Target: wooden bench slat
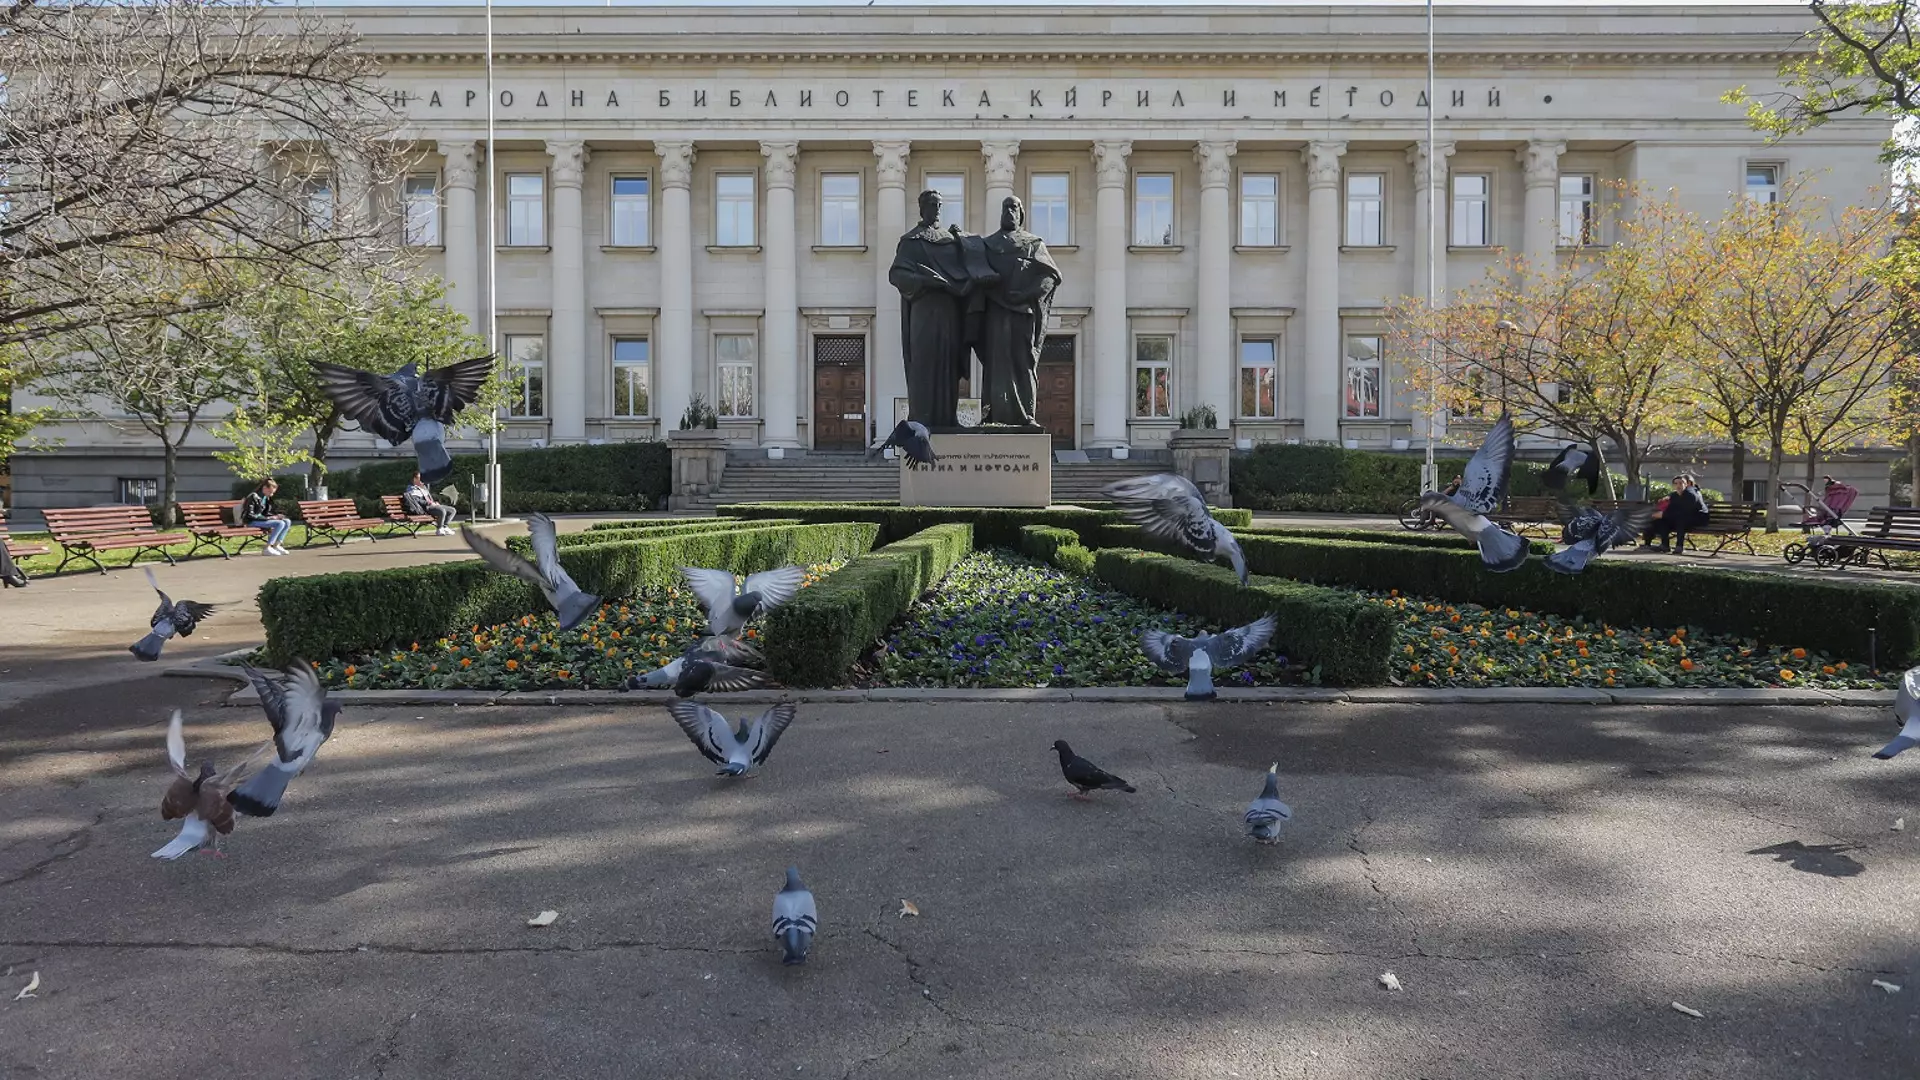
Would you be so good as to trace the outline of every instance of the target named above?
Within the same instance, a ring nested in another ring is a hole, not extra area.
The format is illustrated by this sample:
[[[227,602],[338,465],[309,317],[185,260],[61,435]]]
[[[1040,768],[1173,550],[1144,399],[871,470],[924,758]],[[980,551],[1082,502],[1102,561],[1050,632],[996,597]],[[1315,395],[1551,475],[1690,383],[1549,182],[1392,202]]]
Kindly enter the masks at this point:
[[[402,497],[397,495],[382,495],[381,499],[382,505],[390,531],[395,530],[406,530],[409,536],[416,536],[421,528],[437,525],[437,519],[432,515],[414,514],[407,511]]]
[[[184,501],[176,504],[186,526],[194,534],[195,546],[187,553],[190,557],[205,547],[211,547],[222,555],[223,559],[230,559],[232,554],[244,552],[250,543],[265,543],[265,532],[259,527],[233,524],[229,515],[243,500]],[[220,541],[238,538],[241,542],[235,552],[229,552]]]
[[[389,524],[383,519],[361,517],[353,499],[340,499],[299,501],[298,505],[301,518],[308,525],[308,543],[316,536],[333,541],[335,546],[340,546],[346,537],[356,533],[367,536],[370,541],[377,539],[371,530]]]
[[[88,560],[103,574],[106,570],[97,553],[110,550],[136,549],[128,564],[136,563],[143,552],[154,551],[172,565],[174,558],[164,550],[167,545],[190,542],[192,536],[176,532],[163,533],[154,528],[150,513],[143,506],[109,506],[103,507],[47,509],[42,512],[54,540],[62,546],[65,554],[55,573],[77,557]]]

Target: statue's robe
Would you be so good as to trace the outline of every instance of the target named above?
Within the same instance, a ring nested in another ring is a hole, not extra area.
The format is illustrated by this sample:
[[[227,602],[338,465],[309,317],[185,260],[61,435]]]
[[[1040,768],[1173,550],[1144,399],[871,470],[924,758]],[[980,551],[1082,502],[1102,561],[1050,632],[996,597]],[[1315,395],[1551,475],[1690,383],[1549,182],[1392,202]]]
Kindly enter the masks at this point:
[[[985,309],[976,347],[984,367],[984,420],[994,424],[1035,427],[1037,365],[1046,333],[1053,296],[1063,277],[1040,236],[1020,229],[998,231],[984,239],[985,257],[995,281],[985,292]]]
[[[910,418],[935,429],[955,427],[959,381],[965,369],[969,346],[968,313],[970,299],[979,285],[978,276],[986,273],[986,262],[979,252],[980,237],[963,237],[930,225],[919,225],[900,238],[888,280],[902,295],[901,345],[907,381]]]

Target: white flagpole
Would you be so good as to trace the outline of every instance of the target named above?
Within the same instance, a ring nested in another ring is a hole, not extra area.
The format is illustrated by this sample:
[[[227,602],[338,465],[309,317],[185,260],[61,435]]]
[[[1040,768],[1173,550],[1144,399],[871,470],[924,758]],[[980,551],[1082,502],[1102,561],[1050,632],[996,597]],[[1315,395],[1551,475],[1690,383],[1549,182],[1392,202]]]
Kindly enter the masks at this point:
[[[1439,224],[1437,194],[1430,174],[1435,165],[1435,65],[1434,0],[1427,0],[1427,62],[1426,95],[1427,100],[1425,166],[1429,174],[1419,178],[1426,191],[1429,235],[1425,238],[1427,251],[1426,286],[1426,304],[1430,319],[1437,300],[1435,286],[1438,257],[1438,237],[1446,235]],[[1423,490],[1439,490],[1435,456],[1437,436],[1437,360],[1434,340],[1430,335],[1426,343],[1428,372],[1427,430],[1423,474]]]
[[[497,330],[497,238],[495,233],[498,226],[497,187],[498,178],[495,149],[495,111],[496,95],[493,78],[494,60],[492,0],[486,0],[486,85],[487,104],[486,123],[487,213],[486,246],[487,290],[485,321],[492,350],[497,353],[503,346]],[[492,521],[502,518],[501,470],[498,462],[499,428],[505,418],[497,412],[489,440],[489,460],[486,480],[488,496],[486,514]],[[502,370],[503,379],[510,372]],[[506,358],[500,357],[503,367]]]

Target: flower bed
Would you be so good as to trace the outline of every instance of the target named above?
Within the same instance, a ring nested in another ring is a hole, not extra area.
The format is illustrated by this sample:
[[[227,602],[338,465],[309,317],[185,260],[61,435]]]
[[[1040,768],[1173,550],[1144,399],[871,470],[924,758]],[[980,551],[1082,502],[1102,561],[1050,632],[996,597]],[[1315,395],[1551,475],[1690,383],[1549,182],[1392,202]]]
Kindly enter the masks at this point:
[[[552,612],[487,626],[473,625],[468,631],[431,641],[415,642],[390,652],[325,662],[318,669],[328,687],[359,689],[486,689],[490,690],[619,689],[630,676],[667,664],[705,634],[705,615],[690,589],[671,587],[644,590],[628,601],[603,605],[589,622],[573,631],[561,631]],[[808,566],[805,582],[809,587],[835,568],[832,563]],[[746,636],[756,640],[759,631],[749,628]]]

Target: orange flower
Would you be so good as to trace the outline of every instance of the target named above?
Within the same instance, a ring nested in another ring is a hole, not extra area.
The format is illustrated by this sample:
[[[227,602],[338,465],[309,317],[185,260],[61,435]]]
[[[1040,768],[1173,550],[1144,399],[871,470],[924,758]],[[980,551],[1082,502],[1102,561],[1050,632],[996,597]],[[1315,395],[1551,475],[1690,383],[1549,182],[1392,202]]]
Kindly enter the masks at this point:
[[[1604,632],[1605,636],[1610,638],[1615,636],[1615,631],[1611,628],[1607,628]]]
[[[1399,593],[1397,589],[1391,589],[1389,595],[1393,597],[1398,597]]]
[[[1803,648],[1794,648],[1791,652],[1792,657],[1797,660],[1802,660],[1806,658],[1808,652]]]
[[[1578,649],[1578,655],[1583,658],[1589,657],[1589,650],[1585,645],[1581,645]]]
[[[1414,655],[1415,651],[1414,647],[1411,645],[1404,646],[1404,652],[1408,655]]]
[[[353,665],[349,665],[345,668],[344,673],[347,678],[351,678],[356,674],[357,668]]]
[[[524,647],[525,641],[525,636],[516,636],[512,643],[516,647]]]
[[[566,679],[570,677],[569,671],[563,669],[556,673],[558,678],[562,679]]]
[[[757,629],[750,628],[745,631],[744,636],[750,639],[754,639],[757,638]]]
[[[1844,671],[1848,669],[1848,664],[1843,661],[1836,665],[1837,669],[1841,671]]]
[[[1680,662],[1680,666],[1683,671],[1692,671],[1694,668],[1694,662],[1689,658],[1683,658]]]
[[[1682,627],[1675,630],[1675,635],[1682,638],[1685,638],[1687,634],[1686,628]]]
[[[1682,644],[1681,638],[1677,633],[1668,639],[1668,644],[1674,646],[1678,646]]]
[[[505,664],[506,670],[511,671],[517,671],[520,663],[515,659],[508,659]]]
[[[1608,674],[1603,683],[1608,686],[1612,686],[1615,684],[1615,680],[1611,673]]]
[[[1782,668],[1779,673],[1780,678],[1784,681],[1791,681],[1796,677],[1794,672],[1790,669],[1783,669]]]
[[[470,668],[473,662],[472,658],[462,658],[461,662],[461,666],[463,669]]]
[[[1411,665],[1410,671],[1414,673],[1418,673],[1422,670],[1420,664],[1416,663]]]
[[[412,643],[411,650],[413,652],[418,652],[420,647],[418,642]]]
[[[1836,668],[1831,665],[1826,665],[1822,667],[1823,674],[1832,675],[1836,673]]]
[[[1452,656],[1457,656],[1459,652],[1457,647],[1449,645],[1447,648],[1448,653]]]

